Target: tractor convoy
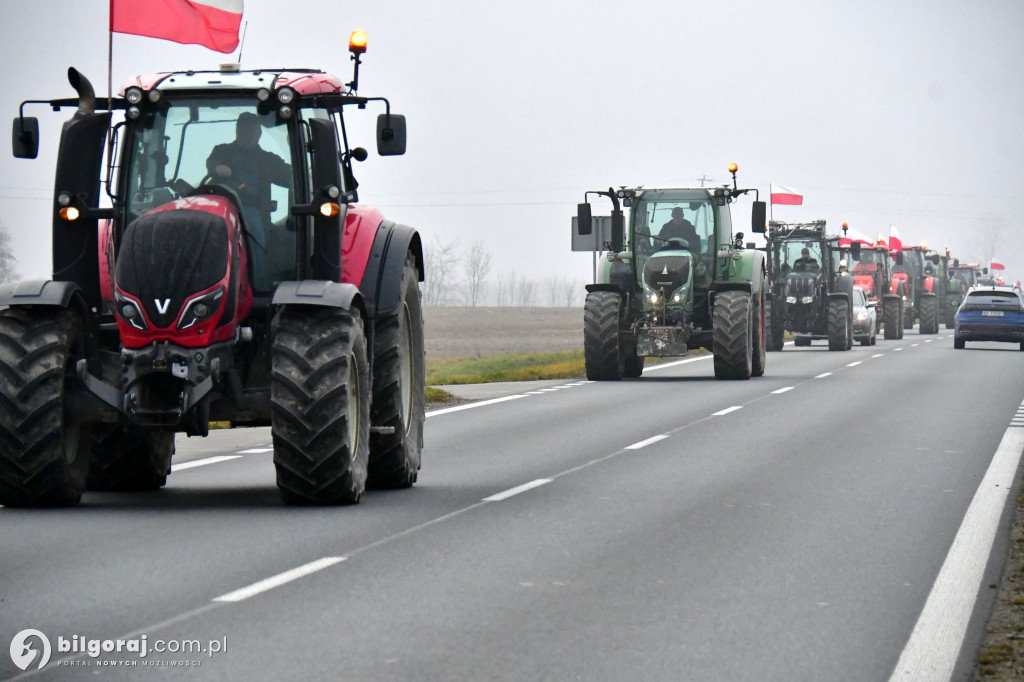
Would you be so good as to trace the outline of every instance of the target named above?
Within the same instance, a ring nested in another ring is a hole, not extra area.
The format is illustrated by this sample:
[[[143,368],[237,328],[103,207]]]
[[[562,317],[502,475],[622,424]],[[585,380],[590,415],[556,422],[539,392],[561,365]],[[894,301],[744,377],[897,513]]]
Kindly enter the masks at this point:
[[[425,279],[422,246],[417,230],[386,220],[378,210],[359,204],[352,163],[367,158],[366,149],[350,146],[343,112],[381,103],[386,111],[377,118],[377,151],[385,156],[405,153],[405,121],[384,98],[357,95],[359,64],[366,43],[356,33],[350,47],[355,70],[350,84],[320,70],[288,69],[193,71],[141,76],[130,81],[118,97],[97,99],[89,80],[72,68],[67,75],[78,97],[45,101],[52,109],[77,108],[62,128],[56,165],[52,236],[53,278],[0,287],[0,504],[11,506],[76,505],[84,490],[143,490],[160,488],[169,474],[176,432],[205,437],[213,421],[235,426],[270,425],[279,494],[293,504],[352,504],[367,487],[404,488],[417,481],[424,419],[424,348],[419,283]],[[14,120],[14,156],[35,159],[39,144],[38,121],[22,114]],[[124,114],[112,127],[114,111]]]

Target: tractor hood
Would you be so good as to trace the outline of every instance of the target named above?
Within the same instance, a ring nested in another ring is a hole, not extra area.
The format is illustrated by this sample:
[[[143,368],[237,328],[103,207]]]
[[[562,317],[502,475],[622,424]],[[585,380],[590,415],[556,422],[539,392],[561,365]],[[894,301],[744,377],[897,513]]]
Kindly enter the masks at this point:
[[[787,300],[795,298],[797,302],[803,302],[803,299],[815,296],[818,282],[818,274],[811,272],[791,272],[786,278],[785,292]]]
[[[656,291],[663,291],[669,293],[689,283],[691,270],[691,254],[684,251],[673,250],[654,253],[646,262],[643,271],[643,282],[650,288]]]

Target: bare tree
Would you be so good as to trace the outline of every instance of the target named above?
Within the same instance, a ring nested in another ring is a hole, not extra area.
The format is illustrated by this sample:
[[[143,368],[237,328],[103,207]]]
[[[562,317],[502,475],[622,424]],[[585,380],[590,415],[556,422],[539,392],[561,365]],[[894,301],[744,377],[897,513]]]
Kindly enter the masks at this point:
[[[464,263],[464,269],[467,299],[470,306],[476,307],[479,303],[486,285],[486,280],[491,268],[492,257],[490,253],[486,251],[483,241],[477,241],[472,246],[467,258]]]
[[[556,307],[560,305],[562,298],[566,279],[564,277],[550,276],[545,282],[546,303],[550,307]]]
[[[527,307],[533,307],[535,298],[535,283],[531,280],[521,275],[518,281],[517,288],[518,302],[520,306]]]
[[[580,292],[585,290],[583,284],[577,280],[567,277],[563,280],[562,299],[566,307],[572,307],[577,304],[580,297]]]
[[[0,223],[0,282],[16,281],[20,276],[16,269],[17,265],[17,260],[13,252],[10,236],[5,226]]]
[[[510,276],[504,271],[499,271],[497,274],[496,289],[496,305],[500,307],[507,301],[506,292],[507,282]]]
[[[989,214],[978,217],[976,222],[975,237],[972,243],[972,247],[983,265],[989,265],[997,253],[1004,236],[1006,228],[1006,222],[1003,216]]]
[[[425,250],[425,264],[426,274],[424,286],[424,303],[429,306],[440,306],[449,304],[451,296],[451,290],[455,285],[456,271],[460,258],[457,252],[458,238],[444,244],[435,236],[432,243]]]

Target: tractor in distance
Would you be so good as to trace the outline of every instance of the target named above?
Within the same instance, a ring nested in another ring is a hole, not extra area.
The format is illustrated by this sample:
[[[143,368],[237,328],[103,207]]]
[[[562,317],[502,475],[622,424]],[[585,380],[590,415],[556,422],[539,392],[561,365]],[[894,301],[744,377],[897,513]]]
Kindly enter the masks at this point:
[[[315,69],[244,70],[229,64],[216,71],[189,71],[136,77],[114,98],[97,100],[92,84],[73,68],[67,73],[78,97],[41,102],[55,108],[78,107],[63,126],[57,158],[52,231],[53,279],[0,286],[0,448],[0,504],[11,506],[64,506],[79,503],[83,490],[152,490],[166,484],[176,432],[205,437],[211,421],[270,426],[277,483],[282,499],[291,504],[353,504],[368,486],[398,488],[413,486],[419,469],[424,415],[424,347],[419,284],[425,275],[418,231],[385,219],[377,209],[359,204],[352,164],[368,157],[365,148],[350,147],[343,111],[383,103],[376,125],[378,154],[403,155],[406,145],[405,117],[392,113],[387,99],[357,95],[360,59],[366,48],[365,34],[355,31],[350,42],[352,82]],[[38,120],[22,114],[13,123],[14,156],[35,159],[39,144]],[[110,127],[115,109],[124,117]]]
[[[840,240],[841,257],[845,259],[854,278],[854,286],[861,288],[869,302],[873,300],[882,312],[881,318],[884,324],[884,338],[890,340],[903,338],[904,330],[903,324],[904,308],[907,297],[904,282],[892,278],[892,260],[887,245],[882,243],[871,244],[847,237],[848,225],[844,222],[843,229],[844,236]]]
[[[827,340],[829,349],[836,351],[850,350],[853,343],[853,277],[841,264],[839,237],[826,235],[826,221],[818,220],[810,223],[787,223],[774,221],[769,224],[766,249],[768,265],[769,294],[766,299],[766,318],[768,350],[779,351],[783,349],[784,331],[792,332],[795,346],[809,346],[813,340]]]
[[[926,245],[916,246],[905,246],[894,254],[895,262],[892,275],[894,284],[900,282],[906,291],[903,321],[904,329],[911,329],[916,321],[920,323],[919,330],[921,334],[936,334],[938,331],[940,307],[945,298],[944,286],[939,286],[936,270],[941,268],[941,259],[937,253],[928,250]]]
[[[967,293],[970,289],[978,284],[981,277],[988,274],[988,267],[984,268],[978,263],[971,264],[961,263],[959,259],[954,258],[949,265],[948,273],[949,277],[949,292],[947,304],[952,311],[949,316],[945,318],[946,328],[950,329],[955,327],[955,314]]]
[[[639,377],[646,357],[684,356],[690,348],[703,347],[713,353],[715,377],[721,379],[746,379],[764,374],[766,364],[764,325],[765,275],[764,255],[750,244],[744,246],[742,231],[733,235],[730,204],[745,193],[755,192],[750,229],[764,233],[766,204],[757,199],[757,190],[736,187],[736,164],[730,164],[733,184],[710,188],[652,189],[638,187],[586,192],[574,222],[574,250],[606,251],[596,282],[588,285],[584,313],[584,345],[586,374],[591,381]],[[612,204],[611,216],[595,217],[587,200],[588,195],[606,196]],[[629,209],[628,225],[622,208]]]

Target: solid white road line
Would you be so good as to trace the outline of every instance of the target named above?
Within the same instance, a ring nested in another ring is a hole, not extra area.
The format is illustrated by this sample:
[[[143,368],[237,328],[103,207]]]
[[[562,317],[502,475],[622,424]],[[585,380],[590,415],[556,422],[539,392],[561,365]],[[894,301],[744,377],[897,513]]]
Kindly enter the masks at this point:
[[[485,406],[517,399],[527,397],[524,393],[476,402],[468,404],[426,412],[425,417],[431,417]]]
[[[825,378],[832,375],[832,373],[830,372],[826,372],[813,377],[817,379]]]
[[[1024,431],[1008,428],[973,499],[907,644],[890,678],[890,682],[909,680],[931,682],[945,682],[951,679],[990,554],[999,523],[1024,447]]]
[[[699,361],[712,359],[713,355],[709,355],[686,359],[663,364],[661,364],[645,368],[642,373],[650,372]]]
[[[773,394],[781,394],[789,391],[794,389],[796,387],[792,386],[787,386],[771,392]]]
[[[495,502],[504,500],[524,492],[551,482],[554,479],[538,479],[496,494],[482,499],[485,502]]]
[[[300,578],[346,560],[347,557],[326,557],[252,584],[248,586],[213,599],[214,602],[238,602]]]
[[[633,444],[625,447],[625,449],[630,450],[637,450],[659,441],[666,439],[668,436],[664,434],[661,434]]]
[[[253,448],[248,450],[238,451],[236,454],[242,455],[247,454],[259,454],[263,453],[272,452],[274,448]]]
[[[738,410],[742,409],[742,406],[732,406],[721,410],[712,414],[712,416],[722,416]]]
[[[241,458],[241,455],[221,455],[172,465],[171,470],[172,473],[183,470],[216,463]]]

